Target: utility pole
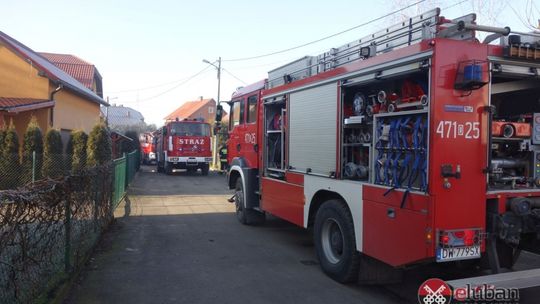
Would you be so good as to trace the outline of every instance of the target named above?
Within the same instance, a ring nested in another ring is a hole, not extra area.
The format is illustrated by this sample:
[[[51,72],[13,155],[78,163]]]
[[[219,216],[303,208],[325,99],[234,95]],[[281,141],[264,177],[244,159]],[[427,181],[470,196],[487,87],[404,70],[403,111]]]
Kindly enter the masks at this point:
[[[215,63],[216,62],[212,63],[205,59],[203,59],[203,62],[208,64],[211,65],[217,69],[217,78],[218,82],[217,97],[217,105],[220,105],[220,92],[221,72],[221,57],[219,57],[217,61],[217,67]],[[213,152],[212,150],[213,158],[213,164],[212,164],[214,168],[217,168],[218,161],[217,156],[218,156],[217,145],[217,134],[214,134],[213,143]]]

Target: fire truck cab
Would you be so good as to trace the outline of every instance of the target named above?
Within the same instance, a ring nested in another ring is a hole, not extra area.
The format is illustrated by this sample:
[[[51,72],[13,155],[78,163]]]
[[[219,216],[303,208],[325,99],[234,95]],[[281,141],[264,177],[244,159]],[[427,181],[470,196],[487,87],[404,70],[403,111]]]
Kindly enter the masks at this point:
[[[157,171],[171,174],[174,169],[185,169],[189,171],[195,171],[200,168],[203,175],[208,175],[210,162],[212,161],[211,141],[210,132],[210,124],[197,120],[168,121],[164,126],[157,131],[156,138]]]
[[[267,79],[237,91],[231,101],[228,186],[235,191],[234,200],[238,219],[245,224],[260,224],[267,212],[304,228],[313,227],[316,251],[323,271],[338,282],[352,282],[365,275],[374,275],[374,281],[384,272],[424,263],[450,263],[467,260],[474,263],[486,260],[495,274],[503,267],[511,268],[522,250],[540,253],[540,63],[540,35],[511,32],[509,28],[498,28],[476,25],[474,13],[452,20],[441,16],[438,8],[318,56],[307,56],[269,72]],[[490,32],[484,42],[477,41],[476,31]],[[489,44],[498,39],[500,44]]]

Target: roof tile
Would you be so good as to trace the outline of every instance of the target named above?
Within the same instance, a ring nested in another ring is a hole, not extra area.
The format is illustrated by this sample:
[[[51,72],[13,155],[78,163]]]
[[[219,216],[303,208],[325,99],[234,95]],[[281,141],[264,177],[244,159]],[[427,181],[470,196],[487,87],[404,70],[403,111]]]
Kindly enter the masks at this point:
[[[81,83],[86,87],[91,90],[93,89],[93,85],[96,69],[94,65],[79,58],[73,55],[65,54],[60,54],[48,53],[40,52],[39,54],[44,57],[56,66],[70,75]]]
[[[35,104],[44,102],[48,102],[49,100],[42,99],[26,98],[18,98],[4,97],[0,97],[0,109],[4,108],[8,108],[22,106]]]

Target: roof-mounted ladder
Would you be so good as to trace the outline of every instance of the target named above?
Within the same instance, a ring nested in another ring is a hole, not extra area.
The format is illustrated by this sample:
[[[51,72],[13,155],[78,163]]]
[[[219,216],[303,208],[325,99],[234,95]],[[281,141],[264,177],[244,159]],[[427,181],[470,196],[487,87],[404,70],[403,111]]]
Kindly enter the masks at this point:
[[[354,41],[337,48],[333,48],[327,52],[316,56],[307,56],[299,59],[273,70],[268,73],[268,79],[267,88],[272,88],[278,86],[321,73],[351,62],[364,59],[399,48],[418,43],[422,40],[437,37],[439,32],[444,33],[444,37],[452,39],[467,40],[475,39],[473,30],[456,29],[449,27],[438,27],[442,24],[447,23],[456,23],[462,21],[468,24],[474,23],[476,17],[474,13],[452,20],[447,20],[440,16],[440,8],[434,9],[395,25],[384,29],[378,32]],[[361,54],[362,48],[369,48],[369,56]]]

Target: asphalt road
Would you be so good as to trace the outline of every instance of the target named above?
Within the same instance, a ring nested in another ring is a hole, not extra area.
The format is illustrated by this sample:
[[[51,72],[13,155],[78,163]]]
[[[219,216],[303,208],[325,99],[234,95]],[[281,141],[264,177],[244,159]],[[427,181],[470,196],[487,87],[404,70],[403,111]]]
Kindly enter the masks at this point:
[[[417,303],[416,293],[421,282],[430,277],[456,278],[463,274],[445,267],[416,268],[407,272],[403,284],[377,286],[340,285],[323,274],[318,264],[309,232],[271,216],[265,225],[257,227],[244,226],[238,223],[234,214],[234,206],[225,200],[231,195],[225,186],[225,177],[212,172],[207,177],[196,173],[180,172],[170,176],[153,172],[151,167],[143,167],[131,186],[128,198],[115,212],[116,220],[106,234],[67,298],[66,303],[302,303]],[[538,256],[525,255],[518,266],[523,267],[540,264]],[[538,292],[528,292],[529,299],[537,299]]]

